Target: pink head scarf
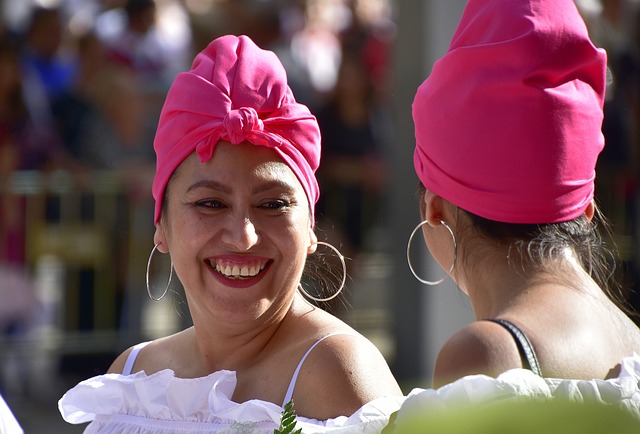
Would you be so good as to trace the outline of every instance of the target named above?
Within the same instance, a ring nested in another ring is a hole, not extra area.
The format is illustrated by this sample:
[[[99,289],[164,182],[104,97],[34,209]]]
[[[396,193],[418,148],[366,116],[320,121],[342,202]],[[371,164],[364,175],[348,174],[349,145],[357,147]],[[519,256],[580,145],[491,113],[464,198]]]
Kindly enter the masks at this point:
[[[571,220],[581,215],[593,198],[596,160],[604,145],[602,128],[606,70],[606,53],[593,45],[573,0],[469,0],[447,53],[435,63],[431,74],[418,90],[412,107],[417,145],[414,154],[414,166],[419,177],[426,188],[468,211],[491,220],[513,223],[550,223]]]
[[[191,70],[178,75],[169,91],[161,113],[154,143],[157,159],[156,172],[153,184],[153,195],[156,201],[154,220],[156,224],[160,219],[163,197],[170,177],[183,160],[195,151],[203,163],[212,158],[215,146],[221,140],[237,144],[247,141],[254,145],[272,148],[292,170],[300,182],[308,198],[313,223],[314,206],[319,196],[319,188],[315,175],[320,159],[320,130],[316,119],[305,105],[297,103],[287,83],[286,73],[275,53],[258,48],[248,37],[227,35],[214,40],[195,58]]]

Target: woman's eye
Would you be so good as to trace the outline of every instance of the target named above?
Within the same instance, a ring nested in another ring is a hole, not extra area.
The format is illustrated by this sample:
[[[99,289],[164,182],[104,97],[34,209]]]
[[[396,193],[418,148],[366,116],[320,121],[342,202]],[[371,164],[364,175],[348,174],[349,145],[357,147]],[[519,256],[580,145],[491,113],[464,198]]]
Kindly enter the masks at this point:
[[[261,207],[271,210],[278,210],[284,208],[288,206],[287,202],[283,200],[272,200],[270,201],[264,202]]]
[[[211,208],[213,209],[222,208],[224,205],[221,201],[213,199],[208,199],[206,200],[201,200],[196,202],[195,205],[198,207]]]

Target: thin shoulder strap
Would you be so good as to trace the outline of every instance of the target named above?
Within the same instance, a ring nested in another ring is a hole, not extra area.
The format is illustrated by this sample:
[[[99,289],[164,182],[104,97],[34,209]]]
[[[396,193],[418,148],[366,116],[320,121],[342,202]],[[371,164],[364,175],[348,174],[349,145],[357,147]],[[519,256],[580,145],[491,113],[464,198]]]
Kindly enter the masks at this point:
[[[291,401],[299,373],[304,362],[313,349],[321,342],[326,339],[332,336],[339,335],[354,335],[353,333],[345,332],[336,332],[327,335],[321,338],[314,343],[306,352],[299,362],[295,371],[293,375],[284,398],[282,406],[283,407],[290,401]]]
[[[537,375],[542,377],[541,369],[533,347],[527,336],[521,329],[511,322],[503,319],[489,319],[489,320],[502,326],[511,333],[515,340],[518,347],[519,351],[524,367],[532,371]]]
[[[123,369],[122,375],[131,375],[136,360],[139,353],[141,349],[145,347],[149,342],[143,342],[134,346],[128,356],[126,360],[125,365]]]

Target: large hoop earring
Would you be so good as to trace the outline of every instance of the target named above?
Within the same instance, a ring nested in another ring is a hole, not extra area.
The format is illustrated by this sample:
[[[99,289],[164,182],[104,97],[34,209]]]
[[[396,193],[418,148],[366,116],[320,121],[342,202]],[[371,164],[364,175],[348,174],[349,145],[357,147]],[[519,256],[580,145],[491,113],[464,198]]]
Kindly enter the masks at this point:
[[[449,231],[453,241],[454,251],[454,255],[452,264],[449,270],[445,276],[438,280],[434,281],[429,281],[421,278],[416,272],[412,264],[410,251],[411,245],[413,238],[420,228],[424,225],[428,223],[428,221],[424,220],[417,225],[412,232],[409,238],[407,246],[407,253],[406,251],[408,265],[412,273],[417,280],[424,284],[432,286],[437,285],[441,283],[445,280],[447,276],[451,274],[453,270],[457,260],[457,242],[454,234],[450,226],[440,219],[440,223]]]
[[[343,275],[340,286],[336,292],[329,297],[323,298],[316,297],[310,294],[303,288],[302,284],[299,284],[298,287],[299,291],[306,297],[317,302],[327,302],[333,299],[339,295],[345,286],[347,274],[347,268],[346,263],[344,257],[337,248],[330,244],[319,240],[316,244],[326,246],[330,248],[335,252],[339,259],[342,267]]]
[[[157,251],[158,245],[156,244],[153,248],[150,254],[147,265],[146,272],[146,286],[147,292],[150,298],[154,301],[158,301],[162,300],[167,293],[169,289],[172,280],[173,272],[173,264],[171,264],[169,278],[166,286],[162,294],[159,298],[153,297],[150,286],[150,280],[149,275],[150,267],[154,253]]]

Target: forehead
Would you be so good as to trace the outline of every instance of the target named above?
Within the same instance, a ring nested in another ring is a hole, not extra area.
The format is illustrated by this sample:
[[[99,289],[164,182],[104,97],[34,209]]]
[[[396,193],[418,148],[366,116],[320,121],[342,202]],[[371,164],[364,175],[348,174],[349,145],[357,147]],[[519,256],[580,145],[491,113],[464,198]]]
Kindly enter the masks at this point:
[[[284,188],[288,188],[304,195],[303,189],[299,181],[291,169],[278,155],[273,149],[245,143],[235,145],[222,141],[216,145],[211,160],[202,162],[195,152],[181,163],[174,175],[182,181],[187,182],[196,182],[203,179],[212,179],[227,184],[232,187],[237,188],[258,183],[276,181]]]

